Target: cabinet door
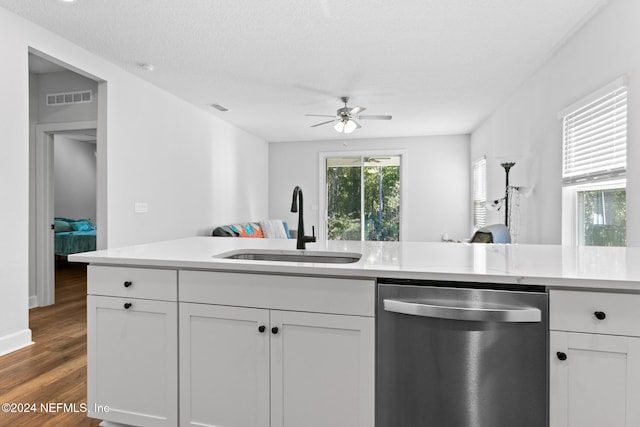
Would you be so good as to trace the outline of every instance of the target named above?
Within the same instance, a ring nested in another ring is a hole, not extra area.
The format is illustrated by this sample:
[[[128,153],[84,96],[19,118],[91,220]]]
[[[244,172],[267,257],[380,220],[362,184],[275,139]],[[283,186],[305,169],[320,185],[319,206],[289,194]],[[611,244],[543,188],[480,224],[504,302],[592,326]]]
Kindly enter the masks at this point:
[[[89,416],[114,422],[139,426],[177,426],[178,368],[177,303],[160,301],[118,298],[88,295],[88,400]],[[108,411],[100,410],[108,405]]]
[[[271,421],[271,427],[297,426],[314,427],[374,427],[374,318],[282,311],[271,311]]]
[[[269,310],[186,303],[180,303],[180,396],[181,426],[269,427]]]
[[[551,331],[550,338],[551,361],[550,366],[550,427],[633,427],[640,426],[640,350],[640,338],[592,334]]]

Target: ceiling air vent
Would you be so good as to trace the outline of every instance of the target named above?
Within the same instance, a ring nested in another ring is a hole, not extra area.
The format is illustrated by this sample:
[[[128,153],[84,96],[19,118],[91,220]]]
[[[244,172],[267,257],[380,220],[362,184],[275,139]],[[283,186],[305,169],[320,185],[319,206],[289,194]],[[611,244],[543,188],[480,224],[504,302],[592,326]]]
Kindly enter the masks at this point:
[[[214,108],[222,112],[225,112],[229,110],[225,107],[219,104],[215,103],[211,104],[209,104],[209,106]]]
[[[92,102],[92,93],[89,89],[85,91],[80,91],[60,93],[48,94],[46,96],[46,105],[49,106],[64,105],[82,103],[88,103]]]

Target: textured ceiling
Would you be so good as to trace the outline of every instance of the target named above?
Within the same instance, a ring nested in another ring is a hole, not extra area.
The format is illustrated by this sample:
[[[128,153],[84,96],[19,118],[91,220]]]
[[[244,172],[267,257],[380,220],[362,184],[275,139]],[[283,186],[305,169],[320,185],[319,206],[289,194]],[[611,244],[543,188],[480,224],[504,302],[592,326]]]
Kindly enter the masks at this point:
[[[323,120],[303,116],[307,113],[332,114],[341,106],[339,96],[351,96],[350,106],[360,105],[368,108],[364,114],[392,114],[392,121],[362,121],[362,127],[346,138],[361,138],[469,133],[532,74],[557,47],[607,0],[152,0],[78,0],[71,4],[56,0],[0,0],[0,6],[21,15],[229,122],[269,141],[288,141],[345,138],[330,126],[308,127]],[[221,113],[207,106],[215,102],[230,109]],[[141,62],[155,65],[153,73],[139,68]]]

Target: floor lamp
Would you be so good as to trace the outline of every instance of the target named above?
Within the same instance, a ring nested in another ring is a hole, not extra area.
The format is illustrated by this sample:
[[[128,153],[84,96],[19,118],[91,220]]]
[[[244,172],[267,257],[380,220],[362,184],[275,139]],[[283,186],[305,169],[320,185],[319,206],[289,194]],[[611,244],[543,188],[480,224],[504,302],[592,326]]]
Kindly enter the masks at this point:
[[[510,191],[509,184],[509,174],[511,169],[515,164],[515,162],[505,162],[500,165],[504,168],[506,176],[505,191],[504,203],[505,209],[505,226],[509,228],[509,189]]]

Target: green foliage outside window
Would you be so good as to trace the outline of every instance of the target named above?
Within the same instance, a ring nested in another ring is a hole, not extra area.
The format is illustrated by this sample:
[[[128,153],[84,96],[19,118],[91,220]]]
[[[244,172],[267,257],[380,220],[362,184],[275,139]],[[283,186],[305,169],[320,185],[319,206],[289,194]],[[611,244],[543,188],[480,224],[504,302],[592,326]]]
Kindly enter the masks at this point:
[[[367,166],[364,174],[365,182],[365,200],[364,204],[365,216],[365,240],[380,241],[399,241],[400,191],[400,166]]]
[[[363,171],[360,162],[360,158],[353,158],[352,162],[358,162],[352,166],[327,166],[327,211],[328,215],[327,228],[327,237],[331,240],[361,240],[362,232],[362,218],[364,215],[364,240],[395,241],[399,240],[400,208],[400,166],[386,164],[374,158],[365,159]],[[364,201],[361,196],[361,179],[364,179]]]
[[[355,167],[331,167],[327,168],[327,175],[328,231],[327,236],[329,240],[360,240],[361,234],[361,183],[361,179],[360,166]]]
[[[588,246],[626,246],[626,188],[616,189],[583,191],[578,193],[579,207],[579,229],[581,244]]]

